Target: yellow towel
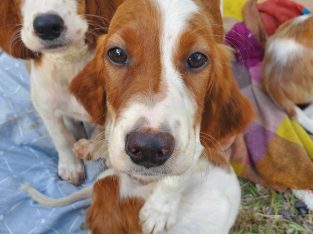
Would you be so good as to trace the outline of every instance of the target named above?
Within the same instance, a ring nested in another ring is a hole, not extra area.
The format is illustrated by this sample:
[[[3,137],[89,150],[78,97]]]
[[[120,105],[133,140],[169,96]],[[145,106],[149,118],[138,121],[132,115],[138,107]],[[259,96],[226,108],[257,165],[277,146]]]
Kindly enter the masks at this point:
[[[230,17],[234,18],[238,20],[242,20],[242,9],[244,5],[246,2],[246,0],[223,0],[223,11],[224,17]]]

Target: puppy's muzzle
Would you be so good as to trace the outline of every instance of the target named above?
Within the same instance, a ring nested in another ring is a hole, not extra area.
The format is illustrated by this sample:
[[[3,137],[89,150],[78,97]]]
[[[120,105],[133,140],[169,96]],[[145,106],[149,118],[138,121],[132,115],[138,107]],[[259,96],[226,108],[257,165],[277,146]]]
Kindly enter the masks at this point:
[[[159,166],[165,163],[170,157],[173,154],[175,143],[174,137],[170,134],[165,132],[157,132],[137,131],[133,131],[128,134],[126,138],[126,142],[125,149],[126,152],[134,163],[145,167],[146,168],[150,168]]]
[[[33,24],[34,31],[37,36],[43,40],[47,41],[51,41],[56,39],[60,37],[61,34],[64,30],[64,23],[63,19],[59,16],[55,14],[43,14],[45,15],[40,15],[35,18]]]

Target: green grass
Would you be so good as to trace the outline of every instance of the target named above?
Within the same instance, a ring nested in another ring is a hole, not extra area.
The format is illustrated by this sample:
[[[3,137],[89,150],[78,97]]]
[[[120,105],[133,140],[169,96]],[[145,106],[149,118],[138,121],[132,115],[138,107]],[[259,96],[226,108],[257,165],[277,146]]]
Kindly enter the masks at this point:
[[[259,187],[247,181],[241,180],[242,196],[241,209],[237,219],[237,221],[230,234],[306,234],[313,233],[313,214],[311,211],[307,214],[301,214],[296,207],[297,198],[294,197],[291,191],[287,191],[283,193],[279,193],[272,190]]]

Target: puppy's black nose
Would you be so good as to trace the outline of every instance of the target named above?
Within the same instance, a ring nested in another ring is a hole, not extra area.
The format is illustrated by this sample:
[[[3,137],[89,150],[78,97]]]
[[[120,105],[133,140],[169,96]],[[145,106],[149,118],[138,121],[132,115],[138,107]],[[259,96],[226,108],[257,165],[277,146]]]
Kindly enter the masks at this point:
[[[54,14],[46,14],[38,16],[34,19],[33,26],[36,35],[43,40],[53,40],[59,38],[61,34],[64,29],[64,23],[63,19],[59,16]]]
[[[135,131],[128,134],[126,138],[126,142],[125,151],[130,157],[133,162],[144,167],[149,168],[159,166],[165,163],[169,159],[173,152],[175,143],[174,137],[168,133],[162,132],[150,133],[152,132],[144,132]]]

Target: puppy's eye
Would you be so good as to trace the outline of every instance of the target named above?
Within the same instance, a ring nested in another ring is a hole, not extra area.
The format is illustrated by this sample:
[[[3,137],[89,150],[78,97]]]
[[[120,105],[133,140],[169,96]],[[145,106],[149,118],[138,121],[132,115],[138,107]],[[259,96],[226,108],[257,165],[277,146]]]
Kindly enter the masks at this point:
[[[188,68],[193,69],[198,69],[205,66],[208,62],[208,57],[205,55],[199,52],[196,52],[192,54],[187,58],[187,64]]]
[[[109,58],[112,63],[118,65],[122,65],[127,64],[128,60],[128,56],[126,52],[122,49],[118,47],[115,47],[107,51],[109,52],[107,53]]]

